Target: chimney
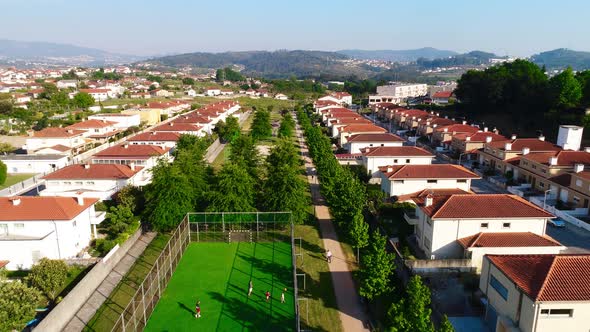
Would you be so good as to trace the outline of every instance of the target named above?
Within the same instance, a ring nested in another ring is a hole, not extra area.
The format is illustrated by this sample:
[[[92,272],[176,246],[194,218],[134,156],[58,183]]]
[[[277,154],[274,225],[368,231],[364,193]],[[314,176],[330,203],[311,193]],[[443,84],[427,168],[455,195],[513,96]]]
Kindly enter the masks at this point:
[[[84,197],[83,199],[82,194],[83,193],[79,192],[77,194],[76,192],[76,197],[78,205],[82,206],[83,204],[84,206]]]
[[[68,133],[72,134],[73,132],[73,130],[71,129],[67,129],[67,133]]]
[[[436,116],[440,116],[440,112],[439,114],[437,111]]]
[[[471,136],[470,138],[469,136],[465,138],[466,142],[470,142],[471,140]]]
[[[129,146],[129,144],[124,144],[123,146],[126,150]]]
[[[429,193],[426,197],[425,202],[425,206],[427,207],[432,205],[433,203],[433,196],[430,194]]]
[[[529,154],[530,150],[530,148],[526,147],[525,146],[522,150],[522,155],[525,155]]]
[[[168,124],[172,127],[174,124],[171,122]]]
[[[433,127],[434,128],[435,128],[439,125],[435,124],[431,126]]]
[[[21,201],[20,197],[14,197],[9,200],[12,202],[13,206],[17,206],[20,205]]]
[[[541,135],[537,138],[541,141],[545,141],[545,136]]]
[[[549,160],[549,164],[550,166],[554,166],[557,165],[558,158],[556,157],[550,157]]]
[[[488,127],[484,127],[483,130],[483,132],[488,132]]]
[[[464,125],[468,124],[467,123],[467,121],[463,120],[462,123]]]
[[[589,153],[590,153],[590,147],[585,147],[584,150],[584,152]]]
[[[515,140],[517,137],[517,135],[516,134],[512,134],[511,136],[511,140]]]
[[[393,167],[391,166],[387,166],[387,170],[386,168],[387,173],[393,172]]]
[[[151,135],[156,135],[158,133],[154,132],[151,132]]]
[[[487,136],[485,140],[486,143],[488,143],[492,142],[492,136]]]
[[[504,147],[506,151],[510,151],[512,148],[512,143],[505,143],[505,147]]]
[[[448,132],[448,128],[444,128],[443,130],[446,134]]]
[[[499,130],[498,129],[494,127],[494,129],[492,131],[493,133],[498,134],[499,132]]]
[[[90,164],[84,164],[84,169],[89,169],[90,168]]]
[[[444,115],[446,116],[443,118],[448,119],[448,115]]]
[[[129,165],[130,169],[133,171],[137,170],[136,169],[136,166],[134,162],[131,162]]]
[[[574,171],[575,173],[579,173],[583,171],[584,171],[585,166],[583,165],[585,164],[575,164],[574,167]]]

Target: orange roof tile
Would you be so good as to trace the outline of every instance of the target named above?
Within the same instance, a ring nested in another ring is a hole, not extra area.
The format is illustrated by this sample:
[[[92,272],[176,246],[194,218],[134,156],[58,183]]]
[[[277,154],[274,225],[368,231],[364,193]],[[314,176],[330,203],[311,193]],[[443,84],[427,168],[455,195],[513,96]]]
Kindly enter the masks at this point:
[[[120,144],[106,149],[100,152],[96,153],[93,157],[97,158],[114,157],[143,157],[148,158],[154,156],[158,156],[163,155],[169,151],[169,148],[163,148],[159,146],[151,145]]]
[[[405,140],[400,137],[396,135],[389,133],[378,133],[374,134],[359,134],[353,135],[348,138],[348,142],[402,142]]]
[[[82,205],[78,204],[76,197],[54,197],[32,196],[19,196],[17,197],[0,197],[0,221],[55,220],[71,220],[87,209],[87,208],[96,203],[99,199],[88,198],[84,198]],[[20,200],[19,205],[14,204],[13,200]]]
[[[480,176],[459,165],[445,164],[415,165],[411,165],[407,165],[387,166],[379,167],[380,171],[384,173],[389,179],[477,179],[481,178]]]
[[[57,138],[72,137],[81,135],[85,131],[79,130],[69,129],[53,127],[49,127],[47,128],[42,129],[44,130],[34,132],[34,137],[53,138]]]
[[[99,128],[103,128],[115,125],[117,123],[115,122],[92,119],[90,120],[84,121],[70,125],[70,126],[66,127],[66,129],[78,129]]]
[[[387,156],[396,157],[394,156],[407,157],[422,157],[420,156],[429,157],[435,157],[431,153],[423,149],[418,147],[408,146],[404,146],[400,147],[379,147],[367,148],[363,153],[363,155],[368,157]]]
[[[139,172],[143,167],[136,167],[133,171],[130,166],[117,164],[76,164],[62,168],[43,177],[45,180],[66,179],[129,179]]]
[[[145,133],[138,134],[128,139],[128,141],[172,141],[177,142],[182,134],[175,132],[143,132]]]
[[[340,132],[356,133],[373,132],[387,132],[387,130],[381,127],[371,124],[352,124],[344,127],[340,129]]]
[[[543,236],[528,232],[509,232],[487,233],[482,233],[484,232],[456,240],[465,248],[478,247],[537,247],[562,246],[559,242],[548,236]]]

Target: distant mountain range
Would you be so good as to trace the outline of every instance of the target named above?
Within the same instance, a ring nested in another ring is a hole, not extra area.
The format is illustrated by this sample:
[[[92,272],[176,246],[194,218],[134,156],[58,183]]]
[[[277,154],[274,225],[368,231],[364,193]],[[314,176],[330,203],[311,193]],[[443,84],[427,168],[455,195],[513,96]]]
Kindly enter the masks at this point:
[[[81,65],[92,66],[110,64],[124,64],[142,60],[146,57],[142,57],[108,52],[102,50],[77,46],[66,44],[43,42],[28,42],[0,39],[0,59],[6,61],[33,62],[38,62],[56,64]]]
[[[336,52],[352,58],[368,60],[376,60],[396,62],[410,62],[415,61],[420,58],[428,59],[432,60],[433,59],[450,57],[458,54],[457,52],[446,50],[441,50],[429,47],[409,50],[357,50],[359,49],[342,50]]]
[[[570,66],[575,70],[581,70],[590,69],[590,52],[576,51],[563,48],[536,54],[529,59],[540,66],[544,66],[548,69],[563,69]]]

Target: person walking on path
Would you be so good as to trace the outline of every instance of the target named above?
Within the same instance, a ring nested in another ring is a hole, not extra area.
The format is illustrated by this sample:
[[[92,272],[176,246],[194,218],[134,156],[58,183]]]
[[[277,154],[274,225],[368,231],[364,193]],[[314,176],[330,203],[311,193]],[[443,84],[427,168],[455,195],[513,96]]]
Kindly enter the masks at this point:
[[[197,301],[195,307],[195,318],[200,318],[201,316],[201,314],[200,301]]]
[[[266,291],[265,295],[266,297],[266,302],[268,302],[270,298],[271,295],[269,291]]]
[[[332,252],[328,249],[326,253],[326,258],[328,263],[331,263],[332,259]]]
[[[248,297],[250,297],[253,290],[253,284],[251,278],[249,282],[248,293]]]
[[[285,303],[285,293],[287,290],[287,288],[284,288],[283,292],[281,294],[281,303]]]

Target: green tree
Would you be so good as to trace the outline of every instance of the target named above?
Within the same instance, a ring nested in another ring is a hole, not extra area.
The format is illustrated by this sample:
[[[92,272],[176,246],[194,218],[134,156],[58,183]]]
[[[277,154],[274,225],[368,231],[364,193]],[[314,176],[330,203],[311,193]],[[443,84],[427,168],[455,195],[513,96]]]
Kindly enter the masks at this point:
[[[43,297],[38,290],[18,281],[13,282],[0,282],[0,331],[22,330],[27,322],[35,316],[35,309]]]
[[[115,238],[118,234],[126,232],[131,226],[139,222],[139,218],[135,216],[131,207],[123,205],[119,205],[115,206],[111,206],[108,211],[106,217],[107,219],[106,226],[111,237]]]
[[[153,176],[152,181],[145,189],[146,205],[144,213],[145,220],[151,223],[157,231],[169,231],[175,228],[181,221],[187,213],[192,211],[194,207],[195,197],[195,191],[191,185],[190,181],[186,175],[182,173],[178,167],[174,167],[168,163],[162,162],[152,169]]]
[[[448,318],[447,315],[444,315],[440,325],[437,331],[440,332],[455,332],[455,330]]]
[[[57,93],[59,92],[59,91],[56,85],[52,83],[43,83],[42,86],[42,90],[43,90],[39,95],[40,98],[51,100],[52,96]]]
[[[185,85],[194,85],[195,83],[194,79],[189,77],[186,77],[182,79],[182,83]]]
[[[254,141],[251,136],[242,134],[235,138],[231,144],[231,148],[229,158],[230,161],[246,169],[250,176],[257,181],[260,177],[260,155]]]
[[[392,326],[391,331],[406,331],[429,332],[435,331],[431,319],[431,308],[430,310],[431,296],[430,289],[424,285],[419,275],[414,275],[409,281],[405,290],[405,297],[400,300],[392,304],[388,312],[388,317]]]
[[[12,145],[8,143],[0,142],[0,154],[3,154],[12,152],[17,149],[16,148],[12,146]]]
[[[286,113],[281,121],[280,126],[278,130],[278,137],[290,137],[292,136],[295,129],[295,122],[292,117],[290,113]]]
[[[85,109],[93,105],[94,105],[95,101],[93,97],[89,94],[84,92],[78,92],[74,97],[72,101],[75,106]]]
[[[128,207],[135,214],[143,210],[144,202],[143,191],[139,187],[128,185],[120,189],[115,198],[117,204]]]
[[[390,278],[393,272],[394,267],[393,256],[388,254],[385,246],[386,242],[386,238],[380,235],[377,230],[372,233],[370,244],[366,253],[361,260],[361,267],[359,271],[360,281],[360,287],[359,292],[361,296],[371,300],[382,294],[389,292],[392,288],[390,284]]]
[[[217,132],[220,138],[224,142],[232,142],[240,135],[241,131],[237,117],[231,116],[224,121],[222,120],[216,124],[214,131]]]
[[[579,81],[575,77],[571,67],[569,67],[559,74],[554,76],[549,80],[549,84],[554,105],[560,108],[570,108],[578,105],[579,102],[582,97],[582,88]]]
[[[587,70],[576,73],[576,78],[580,84],[582,92],[582,97],[580,101],[582,105],[586,106],[590,105],[590,70]]]
[[[0,159],[0,185],[2,185],[6,182],[7,176],[7,165],[3,162]]]
[[[217,212],[242,212],[255,211],[254,181],[252,177],[248,174],[247,170],[235,163],[231,162],[224,164],[217,178],[217,182],[215,187],[215,191],[211,194],[210,206],[206,210]]]
[[[350,243],[357,251],[357,261],[360,260],[360,249],[364,248],[369,245],[369,225],[365,222],[362,214],[356,214],[348,225],[348,236]]]
[[[33,265],[29,274],[26,278],[26,282],[32,287],[37,288],[51,300],[55,300],[64,287],[68,277],[68,267],[63,260],[54,260],[46,258],[42,258],[37,264]]]
[[[269,112],[262,110],[257,110],[254,114],[253,121],[251,127],[251,135],[256,141],[261,140],[269,138],[272,136],[272,128],[270,116]]]
[[[7,93],[0,93],[0,115],[3,114],[11,114],[13,110],[14,106],[14,102],[11,95]]]
[[[70,102],[70,100],[68,94],[64,91],[60,91],[55,93],[51,96],[51,102],[56,105],[62,107],[67,106]]]

